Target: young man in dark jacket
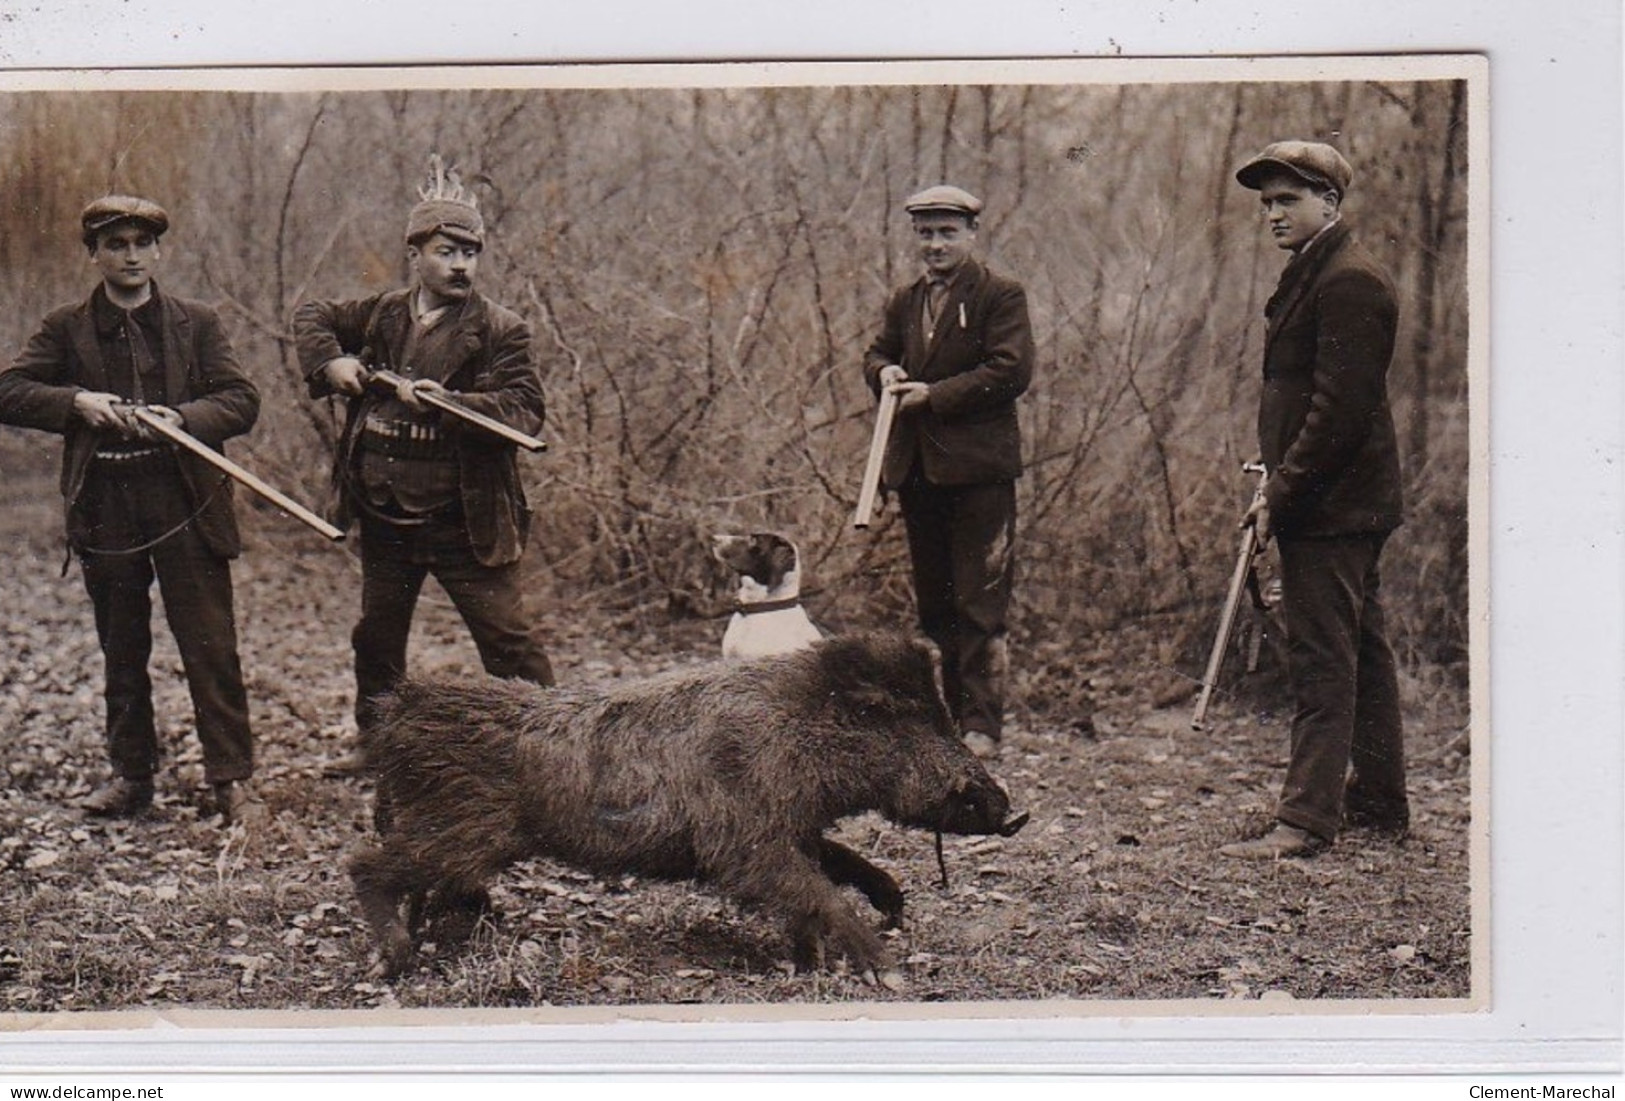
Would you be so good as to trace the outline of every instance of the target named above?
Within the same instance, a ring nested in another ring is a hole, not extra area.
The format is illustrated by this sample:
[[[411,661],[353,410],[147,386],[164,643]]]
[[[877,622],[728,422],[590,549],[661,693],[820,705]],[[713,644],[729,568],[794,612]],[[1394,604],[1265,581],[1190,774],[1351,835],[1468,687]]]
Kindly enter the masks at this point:
[[[865,376],[872,391],[891,386],[899,392],[898,413],[884,461],[882,483],[899,496],[908,537],[921,628],[941,649],[946,699],[972,750],[984,756],[996,753],[1003,725],[1007,612],[1012,590],[1016,509],[1015,480],[1021,474],[1021,441],[1015,401],[1030,385],[1034,347],[1023,286],[988,269],[973,258],[981,200],[959,188],[940,184],[905,201],[926,272],[893,294],[885,307],[883,329],[866,352]]]
[[[1293,253],[1268,304],[1263,386],[1257,429],[1268,478],[1243,521],[1254,525],[1262,543],[1275,536],[1281,563],[1289,674],[1297,702],[1292,728],[1290,757],[1273,831],[1263,837],[1221,848],[1226,856],[1255,860],[1310,855],[1330,845],[1346,823],[1402,837],[1409,818],[1395,659],[1385,637],[1378,565],[1385,539],[1402,521],[1401,471],[1385,381],[1395,345],[1397,307],[1390,277],[1354,237],[1340,212],[1353,173],[1345,159],[1329,145],[1288,140],[1271,145],[1236,172],[1241,185],[1257,191],[1276,246]]]
[[[229,479],[201,460],[157,437],[129,415],[130,403],[138,403],[212,447],[249,430],[258,416],[259,394],[240,369],[218,318],[208,306],[160,292],[154,278],[169,217],[155,202],[115,194],[92,202],[82,213],[82,239],[103,279],[88,300],[51,312],[0,381],[0,421],[64,435],[62,480],[69,544],[81,561],[105,663],[106,736],[115,777],[84,804],[94,816],[134,816],[151,805],[159,753],[147,666],[151,650],[150,587],[156,576],[190,689],[207,777],[224,820],[247,818],[262,806],[239,784],[253,773],[253,753],[246,694],[238,656],[229,561],[241,551]]]
[[[355,714],[360,726],[372,721],[372,700],[403,677],[413,611],[424,580],[432,573],[459,609],[489,673],[551,686],[553,671],[525,611],[519,564],[531,521],[512,443],[443,415],[420,398],[433,391],[528,434],[540,431],[544,408],[540,375],[530,355],[530,328],[521,318],[472,289],[485,236],[482,216],[458,180],[434,158],[430,186],[408,216],[405,239],[414,282],[405,288],[353,301],[311,301],[298,306],[293,319],[298,354],[313,398],[336,393],[348,398],[347,420],[334,465],[341,527],[359,518],[363,577],[361,617],[352,635],[357,687]],[[367,382],[371,371],[384,369],[404,379],[400,386],[381,389]]]

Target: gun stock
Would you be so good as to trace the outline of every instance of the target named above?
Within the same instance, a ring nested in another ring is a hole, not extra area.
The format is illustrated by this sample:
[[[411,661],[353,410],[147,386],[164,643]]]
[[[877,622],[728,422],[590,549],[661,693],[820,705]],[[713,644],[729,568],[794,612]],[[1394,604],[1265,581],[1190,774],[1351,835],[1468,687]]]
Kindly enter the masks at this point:
[[[417,391],[418,400],[444,413],[532,452],[546,451],[546,442],[535,436],[525,433],[487,415],[478,412],[443,394],[431,391]],[[367,379],[393,388],[408,380],[387,369],[371,371]]]
[[[885,453],[899,400],[898,392],[884,387],[881,394],[868,456],[853,521],[853,528],[866,531],[872,521],[883,468]]]
[[[130,411],[133,418],[171,442],[204,460],[330,540],[337,542],[345,538],[344,532],[188,433],[141,406],[133,406]]]

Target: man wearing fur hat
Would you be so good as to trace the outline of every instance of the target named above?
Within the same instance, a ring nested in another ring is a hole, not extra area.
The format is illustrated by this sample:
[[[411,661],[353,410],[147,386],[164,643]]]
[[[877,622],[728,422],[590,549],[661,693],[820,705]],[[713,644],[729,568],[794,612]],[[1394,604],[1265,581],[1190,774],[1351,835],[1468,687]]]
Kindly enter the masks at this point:
[[[958,187],[938,184],[905,200],[925,273],[895,292],[886,304],[882,328],[864,357],[865,378],[873,392],[889,386],[901,395],[881,474],[884,487],[898,494],[908,536],[920,628],[941,650],[946,700],[971,749],[982,757],[996,753],[1003,728],[1007,613],[1012,590],[1016,505],[1014,481],[1021,474],[1021,442],[1015,402],[1030,384],[1035,353],[1024,289],[1020,284],[993,272],[973,258],[982,201]]]
[[[1222,847],[1222,854],[1245,860],[1308,856],[1330,845],[1346,824],[1402,837],[1409,823],[1400,710],[1394,657],[1385,636],[1378,566],[1385,541],[1402,520],[1400,465],[1385,381],[1396,339],[1397,307],[1392,281],[1374,257],[1358,243],[1341,213],[1353,172],[1338,150],[1319,142],[1283,141],[1268,146],[1235,174],[1242,185],[1257,192],[1274,243],[1292,254],[1269,301],[1258,430],[1267,479],[1243,521],[1255,527],[1262,546],[1273,536],[1279,552],[1289,675],[1296,698],[1287,771],[1272,831],[1259,838]]]
[[[148,668],[152,642],[150,588],[156,576],[192,698],[205,771],[225,822],[256,817],[262,808],[241,783],[253,772],[253,750],[246,693],[238,656],[229,561],[240,551],[230,480],[191,454],[175,449],[129,415],[137,403],[212,447],[249,430],[258,416],[259,394],[240,369],[216,313],[205,305],[160,291],[154,278],[170,216],[150,199],[112,194],[88,204],[81,216],[82,240],[101,279],[88,300],[51,312],[0,381],[0,422],[57,432],[64,437],[62,480],[69,547],[80,559],[105,664],[106,738],[115,776],[83,805],[94,816],[136,816],[152,804],[159,753]]]
[[[539,372],[531,357],[529,327],[520,317],[473,290],[485,238],[483,218],[455,173],[433,157],[429,184],[408,216],[404,242],[414,281],[404,288],[357,300],[305,302],[292,317],[298,353],[312,397],[340,394],[348,400],[347,419],[334,463],[340,526],[359,520],[363,576],[360,620],[352,633],[357,689],[355,712],[359,726],[371,722],[373,699],[404,675],[412,616],[424,579],[432,573],[460,611],[489,673],[551,685],[553,672],[525,609],[519,564],[531,518],[512,443],[448,417],[421,401],[424,392],[442,393],[473,410],[532,435],[540,430],[544,406]],[[368,381],[371,371],[385,369],[402,378],[399,386],[380,389]]]

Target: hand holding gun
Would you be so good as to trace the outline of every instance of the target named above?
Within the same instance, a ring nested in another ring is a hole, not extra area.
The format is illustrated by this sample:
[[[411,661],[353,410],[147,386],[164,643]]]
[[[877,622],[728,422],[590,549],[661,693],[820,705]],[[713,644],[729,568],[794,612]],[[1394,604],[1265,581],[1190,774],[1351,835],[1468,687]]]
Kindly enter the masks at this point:
[[[1268,473],[1262,463],[1250,462],[1243,465],[1243,472],[1259,474],[1259,490],[1242,522],[1242,539],[1236,563],[1230,581],[1218,628],[1206,668],[1191,724],[1193,730],[1203,730],[1206,712],[1228,648],[1241,598],[1253,573],[1254,561],[1267,539],[1268,507],[1262,505],[1262,489]]]
[[[177,424],[180,418],[173,410],[161,407],[151,408],[140,405],[128,405],[121,408],[145,432],[156,437],[161,437],[199,457],[332,541],[342,541],[345,536],[343,532],[220,453],[192,436]]]
[[[532,452],[544,451],[547,445],[544,441],[470,408],[460,402],[445,388],[428,380],[415,380],[407,379],[387,369],[373,369],[365,375],[365,385],[390,388],[406,403],[426,405]]]

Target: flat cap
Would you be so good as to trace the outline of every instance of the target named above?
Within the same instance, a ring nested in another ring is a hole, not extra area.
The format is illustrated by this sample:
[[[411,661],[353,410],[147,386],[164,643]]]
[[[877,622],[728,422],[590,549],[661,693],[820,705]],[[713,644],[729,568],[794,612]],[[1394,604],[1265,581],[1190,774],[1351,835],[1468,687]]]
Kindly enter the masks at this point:
[[[109,195],[97,199],[88,204],[81,213],[82,239],[87,246],[94,244],[98,233],[102,230],[125,221],[137,222],[148,226],[155,236],[160,236],[169,228],[169,217],[163,208],[151,200],[130,195]]]
[[[980,213],[983,207],[982,201],[963,189],[949,185],[936,185],[914,194],[905,201],[904,208],[910,214],[937,212],[953,213],[974,217]]]
[[[484,245],[484,229],[483,218],[475,207],[464,201],[444,199],[430,199],[416,204],[410,212],[405,236],[408,243],[417,245],[437,232],[457,241],[479,247]]]
[[[1255,190],[1261,189],[1263,179],[1272,172],[1285,170],[1313,185],[1334,190],[1341,196],[1345,196],[1353,175],[1352,169],[1343,156],[1332,146],[1322,143],[1289,140],[1272,143],[1236,171],[1236,179],[1245,187]]]

